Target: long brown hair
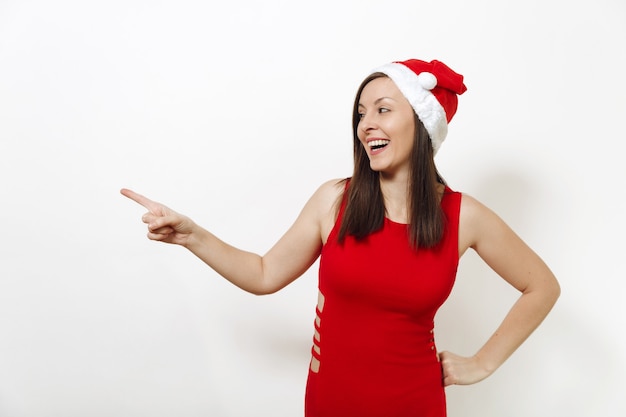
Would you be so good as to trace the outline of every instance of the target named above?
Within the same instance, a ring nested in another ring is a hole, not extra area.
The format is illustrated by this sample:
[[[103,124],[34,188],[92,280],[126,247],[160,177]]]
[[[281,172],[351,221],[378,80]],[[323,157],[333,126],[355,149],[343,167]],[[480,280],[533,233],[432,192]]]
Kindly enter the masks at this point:
[[[429,134],[418,117],[414,114],[415,124],[415,136],[410,162],[409,195],[409,230],[408,239],[414,248],[435,246],[443,236],[445,218],[440,206],[440,199],[438,193],[438,184],[446,184],[438,172],[434,162],[434,154]],[[352,117],[353,135],[354,170],[345,198],[346,205],[339,232],[339,241],[343,242],[347,234],[361,239],[383,227],[385,212],[384,200],[380,186],[379,173],[371,169],[369,158],[357,135],[358,126],[360,119],[358,107],[362,91],[370,81],[387,75],[380,73],[374,73],[367,77],[358,88],[354,104]]]

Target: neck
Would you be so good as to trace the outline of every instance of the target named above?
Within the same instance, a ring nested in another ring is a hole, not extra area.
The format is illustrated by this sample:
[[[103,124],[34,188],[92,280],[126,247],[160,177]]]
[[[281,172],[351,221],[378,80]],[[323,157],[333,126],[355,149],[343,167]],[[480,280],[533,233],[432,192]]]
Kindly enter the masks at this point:
[[[386,215],[392,220],[402,223],[408,223],[408,199],[409,195],[408,184],[409,184],[408,175],[395,175],[391,176],[380,173],[380,181],[381,191],[383,195],[385,206]]]
[[[409,178],[408,174],[404,175],[389,175],[384,173],[380,173],[379,179],[384,201],[386,214],[388,218],[400,223],[409,223]],[[445,184],[436,184],[439,199],[441,199],[445,190]]]

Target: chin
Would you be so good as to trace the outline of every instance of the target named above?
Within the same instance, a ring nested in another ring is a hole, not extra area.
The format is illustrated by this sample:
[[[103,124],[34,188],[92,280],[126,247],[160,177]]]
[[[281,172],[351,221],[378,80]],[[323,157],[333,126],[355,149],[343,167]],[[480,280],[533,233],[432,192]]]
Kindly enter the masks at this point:
[[[386,167],[383,167],[378,164],[374,164],[370,163],[370,167],[372,171],[379,172],[384,172]]]

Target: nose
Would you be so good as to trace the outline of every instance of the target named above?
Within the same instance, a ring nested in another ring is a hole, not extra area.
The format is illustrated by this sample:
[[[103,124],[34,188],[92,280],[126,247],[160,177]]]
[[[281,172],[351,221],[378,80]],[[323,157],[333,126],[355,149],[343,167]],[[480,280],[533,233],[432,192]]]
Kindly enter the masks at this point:
[[[375,117],[371,115],[367,114],[363,114],[359,122],[358,128],[364,133],[366,133],[372,130],[376,129],[377,125],[376,124]]]

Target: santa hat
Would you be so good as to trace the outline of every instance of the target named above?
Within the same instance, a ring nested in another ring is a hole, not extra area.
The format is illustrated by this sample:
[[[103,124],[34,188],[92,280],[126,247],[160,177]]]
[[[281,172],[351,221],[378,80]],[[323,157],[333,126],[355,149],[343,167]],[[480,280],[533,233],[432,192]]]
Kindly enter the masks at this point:
[[[463,76],[455,72],[443,63],[436,60],[429,62],[413,59],[389,63],[375,69],[371,73],[379,72],[384,74],[392,80],[412,106],[419,119],[429,133],[435,155],[447,134],[448,124],[456,112],[458,101],[457,95],[463,94],[467,89],[463,82]]]

